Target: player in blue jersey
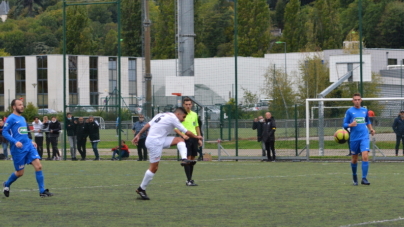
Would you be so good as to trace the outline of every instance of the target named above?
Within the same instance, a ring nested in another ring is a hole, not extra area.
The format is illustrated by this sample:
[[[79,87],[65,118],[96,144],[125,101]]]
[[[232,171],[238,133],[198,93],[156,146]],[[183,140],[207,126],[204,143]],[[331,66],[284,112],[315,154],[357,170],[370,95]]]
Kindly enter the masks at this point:
[[[351,165],[353,176],[353,185],[358,186],[357,169],[358,155],[362,153],[362,177],[361,184],[370,185],[367,179],[366,179],[369,167],[368,157],[369,149],[369,129],[372,136],[375,134],[375,130],[373,129],[369,118],[367,109],[362,107],[361,106],[362,99],[360,93],[355,93],[353,96],[353,102],[354,106],[348,109],[346,112],[343,125],[344,128],[350,128],[350,141],[351,161]]]
[[[20,115],[24,112],[24,106],[22,100],[14,99],[11,103],[11,105],[13,112],[7,119],[3,129],[2,135],[10,142],[10,148],[14,164],[14,167],[16,171],[11,174],[8,180],[3,183],[3,192],[6,197],[9,197],[10,189],[11,184],[24,174],[24,169],[26,164],[32,164],[35,170],[36,179],[38,184],[40,197],[49,197],[54,195],[48,191],[50,190],[44,188],[44,177],[42,171],[42,166],[40,162],[40,157],[37,152],[36,145],[28,136],[27,124],[24,117]]]

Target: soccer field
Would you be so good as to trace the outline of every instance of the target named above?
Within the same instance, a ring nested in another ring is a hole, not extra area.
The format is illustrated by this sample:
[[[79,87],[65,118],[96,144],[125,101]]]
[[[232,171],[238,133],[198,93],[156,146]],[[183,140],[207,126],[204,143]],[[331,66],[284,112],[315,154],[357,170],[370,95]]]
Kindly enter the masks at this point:
[[[158,172],[147,189],[148,196],[152,199],[148,201],[139,200],[135,191],[142,179],[145,171],[148,167],[148,162],[123,161],[43,162],[46,186],[56,196],[48,198],[39,198],[32,166],[26,166],[25,175],[11,186],[10,197],[0,196],[0,223],[10,226],[360,226],[404,226],[402,206],[404,197],[402,190],[404,187],[402,163],[371,163],[368,179],[371,186],[352,186],[350,163],[306,162],[284,162],[268,163],[252,161],[228,162],[198,162],[195,167],[194,180],[200,186],[194,187],[185,187],[185,173],[177,161],[162,161]],[[6,180],[13,169],[11,161],[0,161],[0,181]]]

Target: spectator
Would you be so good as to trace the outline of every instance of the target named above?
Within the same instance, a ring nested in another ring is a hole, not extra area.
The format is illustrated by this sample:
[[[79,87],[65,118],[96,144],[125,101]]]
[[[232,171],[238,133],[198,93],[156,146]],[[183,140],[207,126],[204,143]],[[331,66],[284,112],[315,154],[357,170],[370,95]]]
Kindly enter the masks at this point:
[[[378,122],[376,118],[376,116],[374,112],[374,111],[369,109],[368,111],[368,115],[370,119],[372,125],[375,126],[379,123]]]
[[[119,135],[119,131],[120,117],[117,117],[116,122],[116,135],[118,138]],[[124,132],[122,129],[122,124],[121,127],[121,132],[125,133]]]
[[[264,120],[263,116],[259,116],[259,117],[254,119],[252,127],[253,130],[257,130],[257,141],[260,142],[261,142],[262,154],[262,156],[266,156],[265,146],[265,142],[263,141],[262,140],[262,129],[264,124]]]
[[[37,144],[37,150],[40,157],[42,160],[43,152],[43,125],[41,121],[40,122],[39,117],[34,117],[34,121],[32,122],[34,135],[35,139],[35,143]]]
[[[1,118],[0,121],[0,141],[2,145],[4,157],[5,160],[11,160],[8,157],[8,140],[4,138],[4,135],[3,137],[2,133],[4,126],[4,122]]]
[[[268,162],[271,161],[275,162],[276,158],[275,147],[274,149],[275,143],[275,137],[276,125],[275,120],[272,116],[270,112],[266,112],[265,117],[265,121],[263,126],[263,130],[262,139],[265,143],[266,150],[267,152]],[[271,157],[271,151],[272,152],[273,160]]]
[[[392,126],[392,127],[396,135],[396,140],[395,153],[397,157],[400,144],[400,140],[402,142],[403,146],[403,156],[404,154],[404,110],[402,110],[401,109],[400,114],[397,118],[396,117]]]
[[[66,125],[66,129],[70,147],[71,159],[72,161],[76,161],[77,160],[76,155],[77,134],[76,133],[77,122],[74,118],[71,113],[67,113]]]
[[[49,128],[49,124],[50,122],[47,116],[44,116],[43,119],[43,126],[42,131],[45,132],[46,147],[48,156],[49,157],[45,160],[52,160],[50,154],[50,145]]]
[[[84,161],[86,158],[86,145],[88,134],[88,123],[85,123],[83,117],[79,117],[79,120],[77,125],[76,126],[77,144],[78,152],[79,152],[81,156],[81,160]]]
[[[99,124],[96,120],[95,121],[93,116],[91,116],[89,117],[88,130],[89,136],[93,151],[95,155],[95,159],[93,160],[100,160],[100,159],[97,146],[98,146],[98,142],[100,142],[99,129]]]
[[[52,159],[55,160],[61,160],[61,156],[58,149],[58,140],[61,129],[61,125],[59,121],[57,120],[56,116],[54,116],[51,118],[51,122],[49,124],[49,136],[50,142],[52,146]]]
[[[119,157],[124,158],[130,157],[129,156],[129,149],[127,145],[126,145],[124,140],[121,140],[121,146],[118,146],[114,148],[112,148],[113,153],[112,155],[112,159],[110,160],[119,160]],[[118,156],[118,158],[115,158],[115,154],[119,155]]]
[[[147,136],[148,130],[146,130],[140,137],[139,141],[137,145],[138,157],[138,161],[146,161],[147,159],[147,149],[145,145],[146,138]],[[139,116],[139,121],[135,122],[135,123],[132,128],[135,137],[138,133],[139,133],[142,128],[148,123],[144,121],[144,116],[142,115]],[[143,154],[142,152],[143,150]]]

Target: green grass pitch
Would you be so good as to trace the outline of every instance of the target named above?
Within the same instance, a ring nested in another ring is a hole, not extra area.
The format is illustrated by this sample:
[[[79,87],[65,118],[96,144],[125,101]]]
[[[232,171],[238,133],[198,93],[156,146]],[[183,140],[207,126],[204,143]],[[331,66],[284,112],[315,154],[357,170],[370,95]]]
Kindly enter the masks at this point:
[[[162,161],[158,171],[147,190],[150,201],[139,200],[135,191],[141,181],[148,166],[148,162],[125,161],[58,161],[42,161],[46,186],[56,196],[48,198],[39,198],[32,166],[26,166],[25,175],[11,186],[10,198],[0,194],[0,222],[9,226],[360,226],[404,226],[403,213],[404,187],[402,163],[371,163],[368,179],[371,186],[352,186],[350,162],[285,162],[267,163],[254,161],[200,162],[195,166],[194,179],[199,186],[195,187],[185,187],[185,174],[178,161]],[[13,170],[12,161],[0,161],[0,181],[5,181]],[[359,163],[359,177],[362,170]]]

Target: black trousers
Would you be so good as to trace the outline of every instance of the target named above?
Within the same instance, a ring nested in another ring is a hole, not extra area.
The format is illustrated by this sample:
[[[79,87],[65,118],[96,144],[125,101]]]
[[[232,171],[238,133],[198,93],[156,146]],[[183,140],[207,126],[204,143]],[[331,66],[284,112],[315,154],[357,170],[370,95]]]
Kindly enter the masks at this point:
[[[35,137],[35,142],[37,145],[37,150],[40,157],[42,158],[43,154],[43,138],[42,136],[40,137]]]
[[[142,139],[139,139],[137,147],[138,154],[139,160],[143,160],[146,161],[147,159],[147,149],[145,145],[146,138]],[[142,152],[143,150],[143,154]]]
[[[402,142],[403,146],[403,155],[404,153],[404,135],[398,134],[396,134],[396,143],[395,150],[397,155],[398,153],[398,151],[400,146],[400,142]]]
[[[274,145],[275,147],[275,140],[271,140],[266,142],[265,141],[265,146],[267,153],[268,160],[274,160],[276,159],[276,155]],[[271,151],[272,153],[273,159],[271,157]]]
[[[46,142],[46,146],[48,157],[49,160],[51,158],[50,151],[50,139],[47,134],[45,138]]]
[[[50,137],[50,142],[52,146],[52,157],[60,157],[58,147],[58,137]]]
[[[83,160],[84,159],[86,158],[86,147],[87,137],[78,137],[77,140],[77,147],[78,151],[80,154]]]

